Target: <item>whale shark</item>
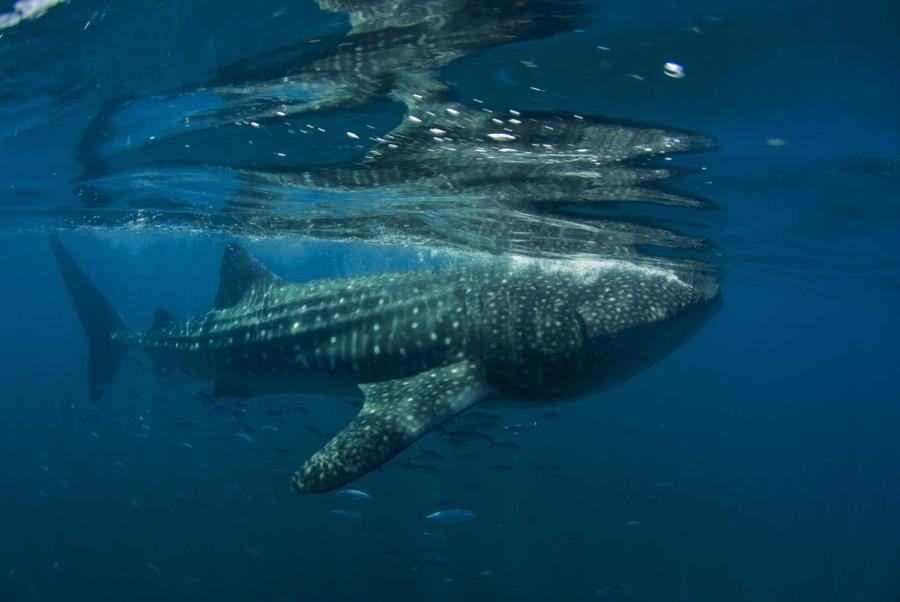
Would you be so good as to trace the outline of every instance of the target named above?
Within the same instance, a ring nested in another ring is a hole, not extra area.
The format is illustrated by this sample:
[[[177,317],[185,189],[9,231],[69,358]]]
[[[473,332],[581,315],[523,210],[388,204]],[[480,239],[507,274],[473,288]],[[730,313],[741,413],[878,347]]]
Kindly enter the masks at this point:
[[[292,474],[293,486],[303,493],[323,493],[344,486],[380,466],[437,426],[480,403],[507,402],[540,404],[582,398],[611,387],[663,358],[691,337],[722,304],[718,274],[712,267],[696,262],[652,262],[629,259],[596,259],[574,262],[524,259],[287,283],[237,244],[226,245],[212,310],[183,320],[160,308],[147,331],[131,330],[55,236],[50,237],[51,248],[88,340],[88,396],[97,402],[130,347],[140,347],[157,370],[178,369],[194,378],[213,382],[213,397],[245,397],[275,393],[361,394],[364,400],[357,416]]]

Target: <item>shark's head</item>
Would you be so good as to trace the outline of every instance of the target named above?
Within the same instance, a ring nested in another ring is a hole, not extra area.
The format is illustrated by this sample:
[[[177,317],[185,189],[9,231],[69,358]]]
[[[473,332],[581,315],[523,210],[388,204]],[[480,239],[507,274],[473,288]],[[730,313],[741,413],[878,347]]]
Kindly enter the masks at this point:
[[[688,264],[661,266],[621,260],[599,261],[591,260],[584,262],[547,262],[523,267],[518,278],[498,282],[496,286],[467,299],[468,306],[478,311],[482,353],[490,379],[519,397],[567,396],[582,389],[614,384],[658,361],[688,339],[721,305],[718,278],[707,266]]]
[[[665,357],[689,339],[722,305],[718,273],[706,264],[680,264],[676,267],[621,263],[602,270],[587,284],[574,287],[569,297],[584,324],[588,357],[586,373],[593,388],[617,384]]]

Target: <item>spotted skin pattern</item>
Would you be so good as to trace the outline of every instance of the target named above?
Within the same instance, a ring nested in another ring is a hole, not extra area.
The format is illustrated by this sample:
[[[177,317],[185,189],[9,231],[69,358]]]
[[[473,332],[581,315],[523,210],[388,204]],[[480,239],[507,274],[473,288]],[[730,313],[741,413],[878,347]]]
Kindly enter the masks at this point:
[[[383,464],[440,423],[485,399],[513,399],[537,402],[580,397],[617,383],[668,354],[701,326],[720,303],[718,280],[705,266],[683,263],[659,267],[621,260],[574,262],[525,261],[328,279],[290,284],[274,275],[236,244],[226,247],[214,309],[183,321],[159,311],[152,327],[144,332],[121,330],[112,334],[114,343],[140,345],[157,365],[171,365],[202,379],[214,380],[214,394],[245,396],[271,392],[346,393],[361,389],[366,399],[358,416],[294,474],[293,485],[302,492],[325,492],[344,485]]]
[[[358,415],[345,429],[326,444],[324,448],[312,456],[293,477],[293,483],[298,490],[311,493],[329,491],[379,466],[407,447],[436,425],[465,410],[473,403],[487,395],[489,390],[484,384],[483,370],[477,363],[468,360],[424,372],[410,378],[360,385],[367,399]]]

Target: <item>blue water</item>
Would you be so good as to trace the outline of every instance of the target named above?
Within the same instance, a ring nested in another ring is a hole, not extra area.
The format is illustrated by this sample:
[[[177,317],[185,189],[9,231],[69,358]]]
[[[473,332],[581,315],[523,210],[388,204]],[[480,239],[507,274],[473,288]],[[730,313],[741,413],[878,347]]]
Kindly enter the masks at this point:
[[[278,50],[321,37],[325,45],[348,34],[347,16],[318,10],[314,3],[110,2],[74,0],[0,31],[0,281],[0,365],[3,423],[0,445],[0,600],[504,600],[900,602],[900,422],[896,378],[900,346],[900,111],[900,8],[893,2],[593,2],[582,22],[556,35],[474,51],[439,70],[466,106],[574,113],[695,132],[717,140],[716,150],[678,155],[670,163],[690,171],[665,186],[716,202],[714,212],[652,207],[628,210],[646,223],[710,241],[710,249],[655,252],[702,260],[722,271],[723,309],[675,354],[610,391],[567,404],[497,409],[518,448],[490,448],[476,441],[454,450],[433,433],[388,466],[352,484],[372,497],[303,496],[290,489],[289,475],[325,441],[317,433],[340,430],[357,409],[332,397],[267,396],[212,412],[198,395],[209,383],[157,377],[140,353],[130,354],[100,403],[86,400],[86,341],[46,242],[54,230],[131,327],[146,328],[157,305],[185,317],[209,310],[225,242],[237,240],[274,271],[289,281],[409,269],[482,259],[491,233],[479,232],[466,244],[438,237],[378,240],[331,230],[309,236],[293,227],[239,223],[222,208],[247,186],[238,172],[345,163],[365,152],[345,131],[388,132],[402,117],[403,109],[387,99],[289,118],[327,131],[298,145],[284,131],[266,127],[248,144],[253,127],[209,126],[233,100],[209,83],[221,69],[243,60],[276,78],[288,68]],[[364,195],[279,188],[275,214],[290,214],[336,195],[351,216]],[[420,448],[440,452],[439,474],[402,468]],[[471,511],[476,518],[457,524],[435,524],[425,516],[452,507]],[[252,442],[236,436],[235,419],[255,426]],[[662,73],[669,60],[685,67],[681,80]],[[183,213],[160,208],[159,198],[189,205]],[[309,411],[270,414],[300,404]],[[193,131],[179,139],[187,115]],[[152,135],[161,144],[136,149]]]

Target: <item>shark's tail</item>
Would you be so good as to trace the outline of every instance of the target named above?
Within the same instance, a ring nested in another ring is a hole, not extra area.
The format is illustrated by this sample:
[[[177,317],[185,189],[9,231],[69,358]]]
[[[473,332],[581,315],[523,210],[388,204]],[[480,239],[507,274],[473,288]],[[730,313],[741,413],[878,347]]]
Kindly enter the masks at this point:
[[[126,341],[113,339],[113,334],[127,331],[127,327],[122,319],[109,302],[87,277],[55,236],[50,235],[50,244],[65,285],[71,297],[75,309],[87,336],[89,356],[88,365],[89,398],[96,403],[103,395],[103,387],[111,382],[129,346]]]

